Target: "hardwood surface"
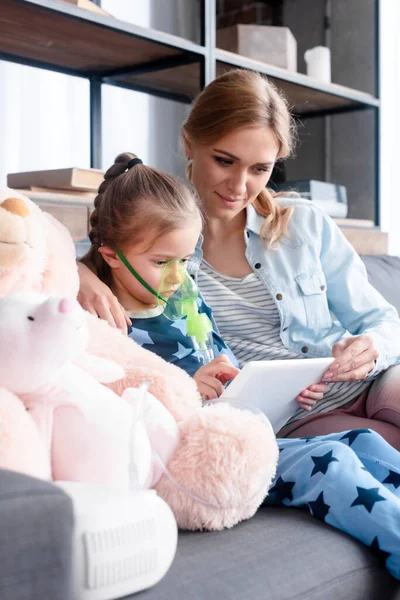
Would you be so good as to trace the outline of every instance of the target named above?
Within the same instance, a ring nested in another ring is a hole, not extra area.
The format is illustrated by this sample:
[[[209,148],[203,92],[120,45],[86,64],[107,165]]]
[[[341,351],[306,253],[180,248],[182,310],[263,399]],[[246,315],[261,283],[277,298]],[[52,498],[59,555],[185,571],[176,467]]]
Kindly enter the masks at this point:
[[[104,17],[109,27],[88,20],[78,19],[61,12],[55,13],[39,6],[22,3],[15,0],[0,0],[0,51],[26,58],[82,72],[102,72],[109,69],[133,66],[146,62],[182,54],[179,50],[125,33],[112,28],[114,19]],[[64,2],[55,3],[62,9]],[[79,11],[85,15],[86,11]]]
[[[367,254],[371,255],[384,254],[388,254],[388,234],[376,228],[371,228],[341,227],[342,232],[358,253],[362,255]]]
[[[157,91],[173,93],[177,95],[187,96],[189,102],[192,99],[201,91],[200,84],[200,62],[195,62],[191,64],[182,65],[171,68],[119,78],[121,82],[128,86],[143,86]]]

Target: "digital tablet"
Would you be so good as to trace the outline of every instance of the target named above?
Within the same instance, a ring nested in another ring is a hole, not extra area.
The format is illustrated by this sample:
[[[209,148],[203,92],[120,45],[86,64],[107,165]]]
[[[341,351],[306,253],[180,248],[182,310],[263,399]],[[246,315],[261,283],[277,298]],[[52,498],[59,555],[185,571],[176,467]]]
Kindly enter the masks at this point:
[[[283,426],[293,415],[299,407],[296,398],[300,392],[312,384],[320,382],[323,375],[334,359],[328,358],[260,361],[248,362],[220,396],[220,400],[235,400],[256,408],[263,412],[269,420],[275,433],[280,430]]]

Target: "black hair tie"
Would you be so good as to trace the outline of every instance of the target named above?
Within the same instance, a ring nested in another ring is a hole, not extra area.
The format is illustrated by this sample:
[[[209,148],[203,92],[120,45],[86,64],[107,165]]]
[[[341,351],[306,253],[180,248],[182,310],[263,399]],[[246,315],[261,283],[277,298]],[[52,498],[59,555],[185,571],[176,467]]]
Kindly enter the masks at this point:
[[[137,158],[133,158],[128,162],[127,167],[128,170],[135,166],[135,165],[142,164],[143,164],[143,161],[141,159]]]

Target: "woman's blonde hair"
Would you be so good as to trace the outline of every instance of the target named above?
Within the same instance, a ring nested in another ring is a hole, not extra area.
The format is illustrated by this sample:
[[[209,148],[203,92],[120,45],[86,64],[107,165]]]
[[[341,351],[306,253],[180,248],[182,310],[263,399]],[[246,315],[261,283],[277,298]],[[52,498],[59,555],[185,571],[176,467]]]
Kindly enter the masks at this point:
[[[233,131],[245,127],[253,127],[265,126],[272,129],[279,144],[278,159],[287,158],[293,150],[294,130],[294,121],[290,114],[286,100],[272,83],[265,77],[255,72],[237,69],[225,73],[207,85],[194,102],[189,115],[182,127],[181,133],[184,141],[200,145],[210,145]],[[261,233],[262,239],[266,239],[272,247],[276,246],[285,232],[293,209],[286,207],[280,207],[274,200],[279,194],[274,194],[266,188],[259,195],[253,204],[256,211],[265,218]],[[190,182],[192,174],[192,165],[188,164],[187,173]]]
[[[90,220],[91,228],[89,234],[91,248],[81,261],[94,271],[105,284],[111,285],[111,269],[98,250],[103,245],[124,252],[126,248],[149,239],[148,250],[152,246],[158,236],[186,226],[188,219],[192,218],[201,220],[201,211],[196,196],[184,185],[165,173],[140,163],[129,168],[129,162],[138,157],[131,153],[124,153],[117,156],[114,163],[106,172],[94,202],[94,207]]]

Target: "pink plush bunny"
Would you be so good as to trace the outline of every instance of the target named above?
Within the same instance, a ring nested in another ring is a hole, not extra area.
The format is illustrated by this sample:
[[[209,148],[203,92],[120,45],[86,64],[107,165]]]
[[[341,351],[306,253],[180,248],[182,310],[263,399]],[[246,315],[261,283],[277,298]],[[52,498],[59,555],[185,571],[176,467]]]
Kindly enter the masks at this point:
[[[48,452],[48,477],[57,480],[67,480],[111,484],[122,487],[149,487],[157,483],[153,475],[158,467],[152,463],[151,437],[155,425],[164,432],[163,445],[159,451],[167,462],[178,444],[178,429],[174,419],[160,403],[149,395],[144,396],[144,401],[151,404],[152,420],[146,423],[147,410],[141,404],[136,390],[126,388],[121,398],[98,382],[109,383],[125,376],[123,369],[111,361],[87,355],[85,351],[88,335],[85,314],[74,298],[50,298],[32,292],[11,294],[0,299],[0,381],[3,386],[19,396],[35,421]]]

